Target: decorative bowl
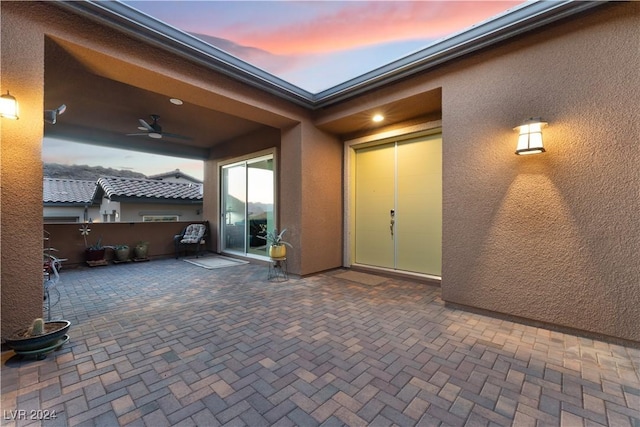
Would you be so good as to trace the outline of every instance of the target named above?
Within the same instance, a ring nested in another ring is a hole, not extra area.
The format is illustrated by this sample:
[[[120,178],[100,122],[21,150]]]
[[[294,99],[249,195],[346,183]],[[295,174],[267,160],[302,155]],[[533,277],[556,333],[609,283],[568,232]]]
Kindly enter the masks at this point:
[[[60,320],[56,321],[46,321],[44,325],[45,334],[31,337],[24,337],[29,328],[24,328],[13,333],[9,338],[5,338],[5,343],[16,352],[32,351],[49,347],[53,345],[61,339],[67,332],[72,322],[65,320]]]

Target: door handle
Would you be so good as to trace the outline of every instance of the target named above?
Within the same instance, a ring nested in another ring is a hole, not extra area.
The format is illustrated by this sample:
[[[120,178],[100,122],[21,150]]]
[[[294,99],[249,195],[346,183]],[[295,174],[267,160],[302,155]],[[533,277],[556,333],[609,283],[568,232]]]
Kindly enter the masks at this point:
[[[392,238],[394,234],[395,214],[395,209],[391,209],[390,212],[390,231]]]

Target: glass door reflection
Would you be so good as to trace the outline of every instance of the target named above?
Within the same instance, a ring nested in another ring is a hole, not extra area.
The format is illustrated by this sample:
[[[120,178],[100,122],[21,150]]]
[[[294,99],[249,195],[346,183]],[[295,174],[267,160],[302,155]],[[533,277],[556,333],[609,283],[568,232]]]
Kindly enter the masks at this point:
[[[222,167],[222,207],[221,217],[223,221],[222,232],[222,238],[223,250],[241,254],[250,254],[260,256],[267,256],[267,242],[263,238],[268,230],[275,229],[274,200],[274,177],[273,154],[228,165]]]

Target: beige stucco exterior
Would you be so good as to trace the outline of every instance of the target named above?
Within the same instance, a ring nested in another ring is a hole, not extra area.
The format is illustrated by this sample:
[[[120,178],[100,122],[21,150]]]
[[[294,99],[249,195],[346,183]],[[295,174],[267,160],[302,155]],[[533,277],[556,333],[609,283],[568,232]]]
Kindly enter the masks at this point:
[[[509,44],[461,64],[443,78],[444,177],[443,300],[556,324],[640,341],[640,225],[637,214],[640,208],[640,122],[636,109],[640,102],[640,4],[622,4]],[[544,133],[548,153],[530,157],[513,155],[516,134],[509,129],[527,117],[539,115],[550,122]]]
[[[40,312],[40,273],[42,172],[41,163],[44,35],[51,35],[118,58],[132,66],[114,69],[114,75],[125,76],[139,69],[154,70],[157,81],[135,78],[142,87],[168,82],[179,85],[194,98],[270,126],[274,131],[247,136],[219,147],[205,163],[204,218],[217,230],[218,161],[270,148],[277,148],[279,222],[289,229],[288,239],[296,247],[289,266],[294,274],[309,274],[343,265],[344,142],[355,136],[335,131],[346,120],[403,99],[436,103],[412,120],[386,125],[387,130],[441,118],[443,137],[443,175],[442,298],[447,302],[625,340],[640,341],[640,227],[637,216],[640,211],[640,126],[636,110],[640,102],[640,3],[615,3],[528,34],[315,113],[184,62],[149,53],[139,44],[52,7],[2,2],[2,90],[20,94],[21,117],[19,121],[2,120],[2,333],[20,327]],[[550,123],[544,134],[547,153],[536,156],[514,156],[516,133],[511,129],[530,116],[542,116]],[[377,134],[381,129],[360,130],[357,136]]]

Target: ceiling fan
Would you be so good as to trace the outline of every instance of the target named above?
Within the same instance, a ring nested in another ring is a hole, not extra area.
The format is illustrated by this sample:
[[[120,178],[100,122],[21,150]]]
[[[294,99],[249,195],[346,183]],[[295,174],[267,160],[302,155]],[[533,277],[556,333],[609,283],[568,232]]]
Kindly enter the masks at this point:
[[[152,114],[150,117],[152,118],[152,123],[149,123],[143,119],[139,119],[139,124],[138,129],[147,132],[141,133],[135,133],[127,134],[127,136],[148,136],[155,139],[160,139],[164,136],[179,139],[187,140],[191,140],[193,138],[186,136],[182,135],[163,132],[162,128],[158,122],[160,118],[160,116],[156,114]]]

